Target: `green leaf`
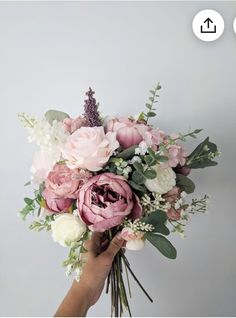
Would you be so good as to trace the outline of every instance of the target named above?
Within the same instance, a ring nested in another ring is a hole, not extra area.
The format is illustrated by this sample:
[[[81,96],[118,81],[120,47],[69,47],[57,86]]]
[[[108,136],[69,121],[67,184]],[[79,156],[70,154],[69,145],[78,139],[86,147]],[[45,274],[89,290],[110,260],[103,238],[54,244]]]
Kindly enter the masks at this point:
[[[191,164],[187,165],[188,168],[195,169],[204,168],[212,166],[216,166],[218,163],[215,161],[209,159],[205,159],[201,161],[192,162]]]
[[[153,159],[156,159],[156,154],[154,150],[150,147],[149,146],[148,151],[151,157],[153,157]]]
[[[155,228],[153,232],[160,233],[164,235],[169,235],[170,233],[169,229],[168,228],[165,224],[158,224],[154,226],[156,227]]]
[[[151,111],[147,113],[147,116],[150,117],[155,117],[156,115],[156,113]]]
[[[129,180],[129,184],[132,185],[130,186],[136,190],[141,191],[139,192],[145,193],[146,192],[146,188],[143,186],[138,184],[131,180]]]
[[[25,196],[24,201],[27,205],[32,205],[34,201],[34,200],[31,199],[27,197],[26,198]]]
[[[125,160],[127,160],[131,158],[135,155],[135,150],[137,147],[137,145],[133,145],[135,146],[131,146],[131,147],[126,149],[118,154],[117,154],[116,158],[121,158]]]
[[[146,155],[144,158],[144,159],[148,166],[151,166],[156,164],[156,160],[151,156],[150,155]]]
[[[24,186],[27,186],[31,184],[31,181],[29,181],[25,183]]]
[[[143,169],[143,165],[140,163],[136,161],[133,163],[134,168],[141,174],[143,174],[144,170]]]
[[[147,169],[144,173],[145,177],[148,179],[152,179],[156,178],[156,174],[157,175],[155,170],[151,169]]]
[[[195,188],[195,186],[192,180],[185,176],[181,174],[176,174],[176,182],[177,186],[178,186],[184,191],[189,194],[194,192]]]
[[[150,224],[152,224],[154,226],[158,224],[163,224],[165,223],[167,219],[167,213],[161,210],[157,210],[153,212],[152,212],[148,215],[141,219],[140,221],[143,222]]]
[[[157,155],[156,154],[156,158],[158,162],[164,162],[168,161],[168,157],[167,156]]]
[[[149,232],[145,233],[145,238],[153,245],[165,256],[168,258],[173,259],[175,259],[177,255],[177,252],[175,248],[168,239],[167,239],[163,236],[158,234],[148,233]]]
[[[143,174],[141,174],[137,171],[134,171],[132,174],[132,180],[136,183],[141,185],[144,184],[145,180],[146,180]]]
[[[69,115],[67,113],[55,110],[50,110],[46,112],[44,116],[45,116],[46,119],[51,125],[53,121],[56,120],[60,122],[64,120],[65,118],[69,118]]]

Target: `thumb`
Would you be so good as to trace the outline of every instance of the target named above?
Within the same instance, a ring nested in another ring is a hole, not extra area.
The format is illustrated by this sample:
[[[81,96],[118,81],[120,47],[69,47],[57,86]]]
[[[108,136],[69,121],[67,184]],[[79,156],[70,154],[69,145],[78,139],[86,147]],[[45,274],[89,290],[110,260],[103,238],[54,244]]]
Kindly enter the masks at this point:
[[[108,247],[102,254],[106,257],[111,258],[109,259],[113,260],[115,256],[121,248],[123,246],[124,240],[120,237],[120,233],[118,233],[112,240],[110,243]]]

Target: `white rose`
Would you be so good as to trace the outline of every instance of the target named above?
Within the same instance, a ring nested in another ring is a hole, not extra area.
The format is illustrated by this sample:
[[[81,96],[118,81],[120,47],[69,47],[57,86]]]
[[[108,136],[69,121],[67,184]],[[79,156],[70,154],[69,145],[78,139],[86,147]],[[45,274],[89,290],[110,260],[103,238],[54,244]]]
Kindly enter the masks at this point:
[[[52,222],[51,227],[52,233],[52,237],[55,242],[57,242],[63,246],[67,246],[66,243],[69,243],[77,241],[83,234],[86,230],[86,226],[79,217],[72,214],[65,213],[57,217],[56,217],[55,221]]]
[[[133,239],[135,240],[130,240],[126,242],[126,248],[129,250],[140,250],[144,247],[145,243],[143,239],[135,239],[137,240]]]
[[[152,167],[156,172],[156,178],[152,179],[148,179],[145,181],[145,185],[149,191],[160,194],[164,194],[171,190],[176,184],[176,175],[173,170],[169,167],[165,168],[161,165],[158,164],[153,167]]]

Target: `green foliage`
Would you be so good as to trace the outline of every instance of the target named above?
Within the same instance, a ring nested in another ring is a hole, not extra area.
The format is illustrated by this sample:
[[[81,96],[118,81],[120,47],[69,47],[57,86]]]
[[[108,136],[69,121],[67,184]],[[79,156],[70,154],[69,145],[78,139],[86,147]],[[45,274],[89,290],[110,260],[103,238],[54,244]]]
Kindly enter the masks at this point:
[[[178,186],[184,191],[189,194],[194,192],[195,188],[195,186],[192,180],[185,176],[181,174],[176,174],[176,185]]]
[[[54,219],[54,215],[50,215],[52,216],[46,216],[44,220],[40,220],[40,219],[33,222],[29,227],[29,229],[34,230],[39,232],[43,230],[49,231],[50,229],[51,231],[51,223]]]
[[[146,193],[147,189],[146,191],[146,187],[142,186],[143,185],[138,184],[132,180],[129,180],[129,183],[132,188],[142,193],[142,194]]]
[[[145,238],[153,245],[165,256],[168,258],[173,259],[175,259],[177,255],[177,252],[175,248],[168,239],[161,235],[147,232],[146,234],[145,232]]]
[[[129,148],[128,148],[117,154],[116,158],[121,158],[125,160],[127,160],[131,159],[134,155],[135,153],[135,149],[138,147],[135,145],[133,146],[132,146]]]
[[[154,229],[153,232],[158,233],[164,234],[165,235],[169,235],[170,231],[169,230],[165,225],[167,218],[166,212],[160,210],[156,210],[140,220],[142,222],[153,225]]]
[[[157,98],[159,97],[158,93],[161,88],[160,84],[159,83],[153,88],[154,89],[149,91],[150,93],[150,97],[149,95],[148,101],[145,105],[146,109],[147,107],[147,111],[146,113],[144,112],[141,113],[138,120],[140,121],[144,121],[147,123],[149,119],[149,118],[157,116],[156,115],[154,105],[156,102],[157,104]]]
[[[132,179],[134,183],[135,181],[135,183],[140,185],[144,184],[144,183],[146,179],[142,173],[141,175],[138,171],[134,171],[132,174]]]
[[[213,143],[209,141],[209,137],[207,137],[203,142],[198,145],[195,149],[188,157],[186,166],[193,169],[209,167],[209,166],[213,166],[217,165],[217,161],[212,160],[219,155],[219,152],[217,148],[216,144]]]
[[[42,192],[44,188],[44,183],[42,183],[39,187],[39,189],[34,191],[34,196],[36,196],[32,199],[27,197],[24,198],[25,205],[24,208],[21,209],[19,213],[22,219],[25,220],[28,215],[30,214],[34,214],[34,213],[37,209],[39,215],[41,208],[40,203],[42,199]]]
[[[81,239],[80,240],[76,242],[69,243],[68,245],[70,248],[69,253],[67,259],[63,261],[62,265],[65,267],[67,267],[67,275],[69,275],[74,271],[77,269],[82,269],[84,262],[85,261],[80,258],[80,254],[83,253],[87,252],[87,251],[84,246],[84,242],[88,239],[89,235],[89,232],[85,232]]]
[[[69,115],[67,113],[55,110],[49,110],[44,114],[46,115],[44,115],[47,121],[48,121],[51,125],[54,120],[55,120],[60,122],[64,120],[64,119],[69,117]]]

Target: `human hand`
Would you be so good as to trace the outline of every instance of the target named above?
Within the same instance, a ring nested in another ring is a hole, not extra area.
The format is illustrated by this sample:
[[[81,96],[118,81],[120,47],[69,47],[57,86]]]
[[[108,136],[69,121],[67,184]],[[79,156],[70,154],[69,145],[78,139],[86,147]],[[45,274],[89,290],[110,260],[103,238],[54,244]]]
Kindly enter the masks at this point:
[[[107,277],[110,271],[114,257],[118,252],[125,242],[117,235],[113,238],[111,242],[104,240],[104,233],[94,232],[90,240],[86,241],[85,246],[87,251],[84,255],[86,262],[83,268],[83,271],[79,282],[74,281],[70,289],[65,298],[59,307],[55,315],[57,317],[78,317],[85,316],[89,308],[97,302],[101,294]]]

